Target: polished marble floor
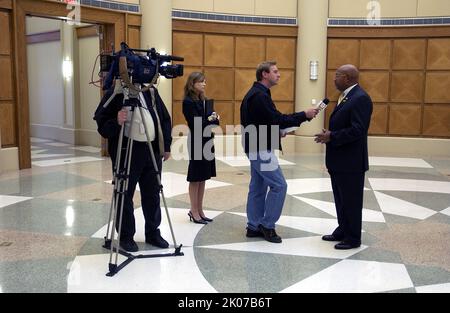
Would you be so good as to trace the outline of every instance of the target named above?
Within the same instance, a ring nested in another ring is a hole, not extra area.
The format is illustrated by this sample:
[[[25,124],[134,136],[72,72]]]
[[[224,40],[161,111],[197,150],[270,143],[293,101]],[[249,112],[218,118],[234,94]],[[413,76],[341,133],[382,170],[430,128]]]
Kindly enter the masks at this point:
[[[204,203],[206,214],[215,220],[207,225],[192,224],[188,218],[189,202],[186,179],[187,161],[171,159],[164,164],[162,181],[177,245],[182,244],[184,256],[135,259],[114,277],[108,277],[109,251],[102,248],[106,231],[112,191],[110,160],[100,157],[98,148],[82,146],[74,147],[67,144],[32,137],[32,169],[2,173],[0,177],[0,292],[192,292],[196,293],[235,292],[241,293],[254,292],[288,293],[309,292],[450,292],[450,157],[386,156],[370,156],[370,170],[366,176],[364,198],[362,247],[350,250],[334,250],[333,243],[321,241],[321,235],[330,233],[337,225],[329,176],[324,167],[322,154],[282,154],[280,163],[288,183],[288,192],[282,214],[276,230],[283,239],[282,244],[273,244],[258,238],[245,238],[245,208],[249,178],[248,161],[242,156],[217,156],[217,177],[207,182]],[[142,255],[174,252],[173,243],[169,249],[156,249],[144,242],[143,218],[138,192],[135,198],[137,229],[135,237]],[[172,244],[173,240],[166,215],[163,210],[162,234]],[[119,263],[126,258],[119,256]]]

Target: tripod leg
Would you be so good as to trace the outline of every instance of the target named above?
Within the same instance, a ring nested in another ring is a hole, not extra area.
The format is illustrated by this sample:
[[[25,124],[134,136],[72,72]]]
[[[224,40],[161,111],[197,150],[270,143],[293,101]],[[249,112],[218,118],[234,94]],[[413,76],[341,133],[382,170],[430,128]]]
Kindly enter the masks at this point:
[[[147,125],[144,121],[145,135],[146,133],[147,143],[150,151],[151,157],[151,158],[155,172],[156,172],[157,180],[164,205],[167,218],[173,241],[175,247],[177,247],[177,245],[173,228],[168,210],[166,201],[163,190],[163,186],[161,182],[161,175],[160,177],[161,172],[157,164],[152,145],[151,143],[147,126]],[[141,116],[144,116],[142,106],[139,106],[139,108]]]

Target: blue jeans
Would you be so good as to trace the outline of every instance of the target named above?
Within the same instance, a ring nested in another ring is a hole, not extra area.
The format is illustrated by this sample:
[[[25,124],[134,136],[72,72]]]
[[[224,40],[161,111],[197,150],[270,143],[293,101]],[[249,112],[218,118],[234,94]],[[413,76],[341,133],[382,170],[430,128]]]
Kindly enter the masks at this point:
[[[247,208],[248,228],[256,231],[260,225],[270,229],[275,229],[275,224],[280,217],[284,203],[287,190],[287,184],[280,167],[277,158],[273,152],[269,151],[261,151],[257,153],[249,153],[248,155],[251,165],[251,178],[247,202]]]

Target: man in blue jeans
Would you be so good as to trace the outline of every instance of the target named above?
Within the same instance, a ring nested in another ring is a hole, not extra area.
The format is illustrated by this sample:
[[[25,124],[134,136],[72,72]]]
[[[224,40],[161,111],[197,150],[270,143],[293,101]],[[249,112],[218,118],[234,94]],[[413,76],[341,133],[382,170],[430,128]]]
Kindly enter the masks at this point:
[[[287,185],[277,158],[274,153],[276,149],[281,150],[280,138],[283,133],[279,130],[291,127],[298,127],[302,122],[313,119],[319,111],[315,108],[311,108],[305,111],[291,114],[283,114],[277,110],[271,97],[270,88],[278,84],[280,78],[280,74],[275,61],[267,61],[258,65],[256,72],[257,81],[253,85],[244,98],[240,107],[241,123],[244,128],[242,132],[242,137],[244,149],[251,163],[251,176],[247,204],[247,237],[264,237],[268,242],[281,243],[282,239],[275,231],[275,224],[280,218],[287,190]]]

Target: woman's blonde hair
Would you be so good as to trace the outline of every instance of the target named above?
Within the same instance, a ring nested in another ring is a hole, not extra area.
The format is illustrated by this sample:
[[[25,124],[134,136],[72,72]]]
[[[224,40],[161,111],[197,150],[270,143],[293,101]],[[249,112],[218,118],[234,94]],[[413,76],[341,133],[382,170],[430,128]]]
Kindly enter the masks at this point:
[[[205,95],[203,94],[198,95],[197,92],[194,87],[194,84],[198,82],[202,82],[205,80],[205,76],[203,73],[199,72],[192,72],[189,76],[186,82],[184,89],[184,97],[190,97],[191,99],[198,100],[202,100],[206,99]]]

